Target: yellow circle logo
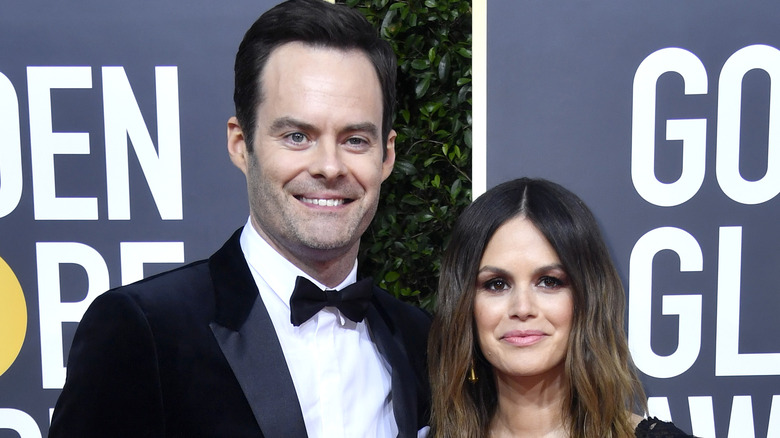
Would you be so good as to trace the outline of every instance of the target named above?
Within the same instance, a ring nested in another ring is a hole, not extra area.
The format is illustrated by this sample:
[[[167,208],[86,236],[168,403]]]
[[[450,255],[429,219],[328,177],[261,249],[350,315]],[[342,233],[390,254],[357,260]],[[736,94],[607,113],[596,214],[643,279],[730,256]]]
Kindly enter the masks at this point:
[[[14,362],[20,351],[26,334],[27,322],[27,312],[25,298],[20,284],[14,273],[0,256],[0,376],[4,373]]]

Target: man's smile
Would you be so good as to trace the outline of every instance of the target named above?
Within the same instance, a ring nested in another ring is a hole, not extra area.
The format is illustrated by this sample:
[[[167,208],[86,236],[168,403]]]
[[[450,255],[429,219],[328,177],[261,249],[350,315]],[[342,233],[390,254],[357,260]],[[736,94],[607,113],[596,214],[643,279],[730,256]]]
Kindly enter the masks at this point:
[[[330,207],[342,205],[352,201],[349,199],[345,199],[341,198],[337,199],[308,198],[300,196],[302,197],[297,197],[301,202],[321,206],[326,206]]]

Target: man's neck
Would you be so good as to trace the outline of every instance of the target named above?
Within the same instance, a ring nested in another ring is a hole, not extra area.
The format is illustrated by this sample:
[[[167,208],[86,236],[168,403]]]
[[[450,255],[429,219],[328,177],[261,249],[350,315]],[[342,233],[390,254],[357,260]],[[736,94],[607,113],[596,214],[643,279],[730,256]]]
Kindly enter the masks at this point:
[[[302,245],[294,248],[285,247],[277,242],[252,223],[253,227],[259,236],[269,244],[279,254],[302,271],[320,283],[329,288],[334,288],[343,282],[352,271],[355,265],[359,249],[359,240],[349,247],[338,248],[325,250],[306,247]]]
[[[357,253],[355,250],[355,256],[348,256],[321,262],[311,261],[305,262],[299,258],[293,258],[285,254],[283,254],[288,260],[304,272],[316,280],[329,288],[334,288],[343,282],[352,270],[354,266]]]

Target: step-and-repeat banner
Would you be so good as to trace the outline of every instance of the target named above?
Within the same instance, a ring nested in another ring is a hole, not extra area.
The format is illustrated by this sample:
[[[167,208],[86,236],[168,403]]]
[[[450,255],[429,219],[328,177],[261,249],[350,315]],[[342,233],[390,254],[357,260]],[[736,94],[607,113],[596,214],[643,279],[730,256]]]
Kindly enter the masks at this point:
[[[2,3],[0,7],[0,437],[37,438],[48,434],[49,416],[65,379],[65,363],[75,328],[88,304],[103,291],[211,254],[246,220],[248,211],[243,174],[230,163],[226,148],[226,121],[232,115],[233,61],[239,42],[254,19],[276,2],[271,0],[173,1],[134,0],[129,2],[32,0]]]
[[[617,0],[581,1],[491,1],[486,2],[487,72],[487,188],[522,175],[545,177],[576,191],[593,209],[604,231],[629,295],[628,330],[630,347],[648,392],[650,411],[702,437],[780,437],[780,203],[780,2],[707,0],[632,2]]]
[[[705,437],[780,436],[780,293],[776,273],[780,267],[780,137],[780,33],[775,30],[780,7],[770,2],[724,0],[555,2],[481,0],[474,3],[475,16],[485,13],[486,53],[475,47],[475,59],[486,59],[486,88],[486,111],[475,111],[475,122],[488,134],[475,137],[475,154],[487,157],[474,171],[488,187],[521,175],[544,176],[572,188],[591,206],[602,225],[629,294],[629,342],[649,395],[651,412]],[[245,220],[247,211],[243,177],[229,162],[225,148],[225,122],[232,113],[232,63],[238,43],[251,22],[275,1],[116,2],[33,0],[2,5],[0,12],[0,437],[36,438],[47,435],[50,413],[65,378],[65,362],[75,328],[88,304],[104,290],[209,255]]]

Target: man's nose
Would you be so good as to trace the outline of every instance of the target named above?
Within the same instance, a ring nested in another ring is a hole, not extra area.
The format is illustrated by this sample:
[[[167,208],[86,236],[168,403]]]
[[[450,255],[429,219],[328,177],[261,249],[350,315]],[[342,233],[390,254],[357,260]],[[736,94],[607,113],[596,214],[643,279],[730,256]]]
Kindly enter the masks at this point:
[[[328,179],[328,180],[338,178],[346,173],[347,169],[343,159],[344,152],[335,140],[326,138],[320,138],[316,146],[312,152],[312,161],[309,167],[309,171],[312,176]]]

